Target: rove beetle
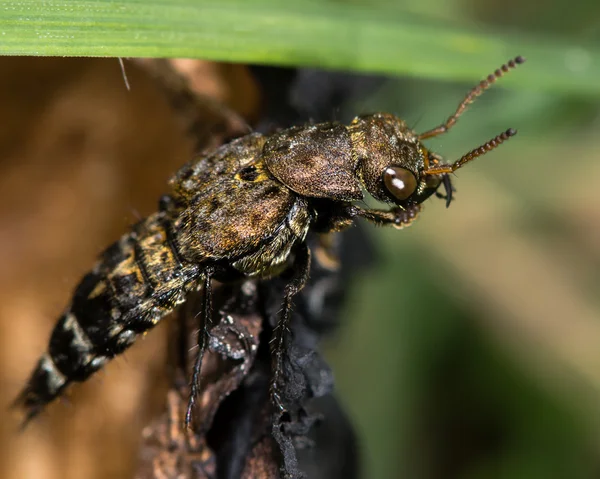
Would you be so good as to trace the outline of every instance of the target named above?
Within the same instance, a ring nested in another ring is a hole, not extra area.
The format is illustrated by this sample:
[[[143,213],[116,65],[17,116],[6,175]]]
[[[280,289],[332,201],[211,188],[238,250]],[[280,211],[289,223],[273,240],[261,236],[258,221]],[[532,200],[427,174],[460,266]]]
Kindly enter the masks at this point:
[[[84,381],[108,361],[128,348],[138,336],[151,328],[186,299],[187,293],[203,287],[202,314],[209,319],[212,313],[211,280],[233,281],[245,278],[269,278],[291,269],[291,279],[285,289],[281,314],[272,342],[272,362],[271,397],[278,410],[285,410],[277,392],[277,385],[281,370],[284,337],[287,330],[294,295],[302,289],[309,277],[310,255],[305,239],[309,230],[322,233],[336,232],[350,226],[358,216],[378,225],[391,225],[399,229],[410,225],[419,214],[422,202],[434,194],[451,202],[453,190],[449,175],[473,159],[490,151],[515,134],[515,129],[508,130],[450,164],[424,146],[421,141],[447,132],[471,103],[503,74],[525,61],[519,56],[503,65],[472,89],[444,124],[418,135],[400,118],[386,112],[356,117],[349,125],[330,122],[286,129],[270,135],[251,133],[193,160],[181,168],[169,182],[173,192],[161,200],[158,212],[141,221],[100,255],[98,262],[76,287],[71,302],[54,327],[46,353],[42,355],[27,384],[15,403],[24,413],[26,423],[63,392],[70,383]],[[198,338],[199,351],[192,379],[186,422],[189,427],[192,408],[199,391],[200,368],[208,337],[207,320]],[[376,199],[391,206],[388,210],[366,209],[354,203],[363,199],[364,190]],[[445,194],[438,191],[443,186]]]

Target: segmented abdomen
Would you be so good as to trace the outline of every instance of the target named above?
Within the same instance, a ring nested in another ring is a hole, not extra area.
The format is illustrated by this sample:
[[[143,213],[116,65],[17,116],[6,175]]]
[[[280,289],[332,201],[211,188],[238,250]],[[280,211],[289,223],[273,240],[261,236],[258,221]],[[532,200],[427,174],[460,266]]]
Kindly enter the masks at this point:
[[[139,334],[148,330],[185,299],[185,295],[198,279],[199,266],[182,261],[170,233],[170,221],[166,214],[161,212],[153,215],[133,227],[132,231],[104,251],[94,269],[84,277],[75,290],[71,305],[58,321],[51,335],[47,352],[41,358],[16,404],[25,410],[26,420],[31,419],[48,403],[58,396],[72,381],[83,381],[103,366],[108,360],[121,353],[133,343]]]

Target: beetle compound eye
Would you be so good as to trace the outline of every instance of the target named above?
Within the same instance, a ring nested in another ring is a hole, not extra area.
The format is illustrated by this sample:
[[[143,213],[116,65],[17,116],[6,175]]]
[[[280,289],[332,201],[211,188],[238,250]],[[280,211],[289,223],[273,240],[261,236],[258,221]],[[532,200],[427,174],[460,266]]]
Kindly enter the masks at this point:
[[[404,200],[410,197],[416,189],[417,185],[417,181],[413,173],[405,168],[395,167],[389,167],[384,170],[383,178],[386,189],[398,200]]]

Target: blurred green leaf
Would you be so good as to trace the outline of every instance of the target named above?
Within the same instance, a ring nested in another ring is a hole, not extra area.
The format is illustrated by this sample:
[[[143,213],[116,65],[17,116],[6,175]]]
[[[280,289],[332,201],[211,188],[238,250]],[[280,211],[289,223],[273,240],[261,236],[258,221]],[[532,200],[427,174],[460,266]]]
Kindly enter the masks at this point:
[[[0,54],[9,55],[109,56],[114,57],[186,57],[249,63],[310,66],[449,79],[476,79],[501,62],[519,54],[529,57],[530,65],[508,81],[541,89],[583,94],[600,94],[600,49],[597,44],[579,45],[569,40],[517,34],[490,33],[451,25],[429,17],[412,15],[395,6],[334,1],[298,0],[292,3],[273,0],[135,0],[5,1],[0,6]]]

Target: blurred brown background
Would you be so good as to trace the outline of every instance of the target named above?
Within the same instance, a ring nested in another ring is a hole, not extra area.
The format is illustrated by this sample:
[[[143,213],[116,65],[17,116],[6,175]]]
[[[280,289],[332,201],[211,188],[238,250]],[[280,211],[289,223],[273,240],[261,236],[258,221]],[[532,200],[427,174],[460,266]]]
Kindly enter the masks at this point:
[[[9,414],[8,408],[40,355],[45,350],[50,330],[82,274],[91,267],[98,253],[125,232],[130,224],[155,210],[159,196],[167,191],[167,178],[192,156],[192,142],[187,139],[173,111],[155,84],[130,61],[125,64],[131,91],[126,90],[118,60],[2,58],[0,62],[0,115],[3,127],[0,133],[1,196],[0,267],[0,478],[79,478],[132,477],[141,425],[164,405],[159,386],[164,380],[164,327],[159,327],[129,353],[84,385],[71,390],[67,401],[60,401],[23,433],[19,435],[17,418]],[[257,108],[256,94],[240,67],[181,61],[181,69],[192,71],[194,79],[202,78],[201,91],[249,116]],[[158,391],[156,405],[151,392]],[[235,96],[245,91],[243,99]]]

